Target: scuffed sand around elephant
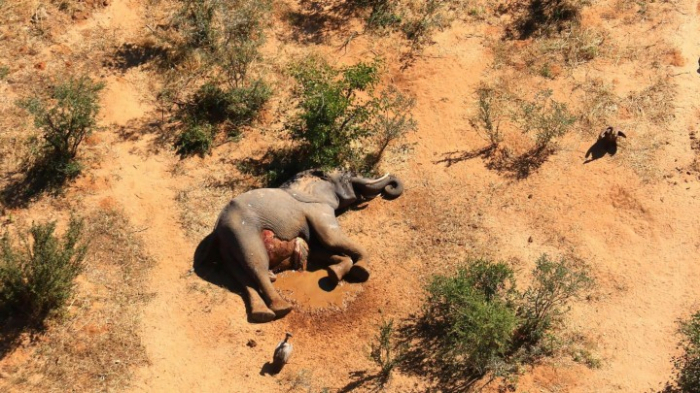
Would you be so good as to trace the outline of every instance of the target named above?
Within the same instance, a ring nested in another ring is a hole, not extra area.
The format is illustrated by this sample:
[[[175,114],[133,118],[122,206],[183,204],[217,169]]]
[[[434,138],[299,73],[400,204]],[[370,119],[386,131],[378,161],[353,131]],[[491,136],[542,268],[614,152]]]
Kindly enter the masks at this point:
[[[302,311],[336,310],[345,308],[348,303],[355,299],[358,294],[362,292],[362,285],[345,282],[333,287],[328,277],[328,272],[324,269],[313,271],[289,271],[279,274],[275,283],[275,287],[279,290],[283,297],[294,304],[296,309]]]

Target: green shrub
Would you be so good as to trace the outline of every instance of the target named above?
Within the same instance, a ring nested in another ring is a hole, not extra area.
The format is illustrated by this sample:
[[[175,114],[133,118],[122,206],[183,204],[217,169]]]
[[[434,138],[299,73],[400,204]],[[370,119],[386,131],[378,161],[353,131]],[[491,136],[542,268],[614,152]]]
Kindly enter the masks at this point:
[[[178,154],[185,156],[195,154],[202,156],[210,152],[214,138],[214,134],[212,125],[206,122],[189,124],[180,135],[175,144]]]
[[[404,3],[391,0],[361,0],[356,2],[359,6],[370,8],[366,21],[367,29],[375,33],[384,33],[388,30],[395,31],[401,31],[410,42],[413,49],[417,49],[428,42],[435,30],[445,25],[446,16],[443,10],[446,2],[439,0],[430,0]]]
[[[675,388],[670,391],[681,393],[700,393],[700,312],[697,312],[687,320],[680,323],[679,331],[683,336],[680,346],[683,350],[682,354],[674,360],[674,364],[677,374],[675,382]]]
[[[52,222],[44,224],[33,224],[28,234],[32,239],[22,238],[23,247],[14,248],[8,233],[3,236],[0,246],[2,253],[0,260],[0,309],[3,314],[21,313],[33,322],[40,322],[51,312],[61,308],[72,295],[75,277],[81,272],[87,247],[81,240],[83,228],[83,220],[72,218],[66,232],[61,239],[54,235],[56,224]]]
[[[415,102],[407,98],[394,89],[385,90],[378,97],[374,96],[374,86],[379,82],[379,67],[377,63],[361,63],[338,70],[319,58],[311,57],[295,65],[291,71],[298,83],[297,95],[300,99],[300,113],[287,125],[293,137],[301,142],[301,149],[305,157],[303,167],[337,168],[342,167],[363,173],[371,170],[379,161],[387,146],[394,140],[415,129],[415,123],[410,114]]]
[[[504,357],[509,350],[517,322],[515,311],[507,299],[509,286],[512,285],[512,271],[504,264],[482,260],[478,260],[466,268],[459,269],[455,277],[435,276],[427,288],[428,296],[426,303],[425,317],[440,331],[439,356],[452,368],[462,368],[469,374],[483,375],[492,369],[495,361]]]
[[[427,298],[424,304],[424,311],[417,324],[421,333],[412,330],[408,339],[411,344],[410,354],[414,357],[414,364],[434,366],[423,371],[439,373],[439,378],[447,377],[456,387],[459,380],[474,381],[488,374],[494,377],[505,377],[505,384],[512,384],[517,377],[517,370],[524,364],[532,363],[542,356],[551,354],[551,343],[556,341],[555,333],[561,326],[570,300],[579,296],[592,287],[592,281],[582,266],[563,258],[556,262],[543,255],[538,260],[533,273],[533,281],[529,288],[522,292],[517,289],[513,271],[505,263],[477,259],[451,276],[435,275],[427,287]]]
[[[216,0],[185,0],[182,7],[175,16],[174,23],[180,31],[184,39],[184,46],[191,49],[200,48],[207,50],[215,50],[219,35],[219,31],[215,24],[215,19],[218,7],[220,6],[220,1]]]
[[[393,0],[362,0],[362,5],[371,7],[371,10],[366,19],[367,26],[371,31],[380,32],[401,24],[402,19],[398,12],[398,8],[396,2]]]
[[[257,80],[244,87],[240,87],[231,89],[228,95],[228,104],[226,111],[229,120],[237,127],[250,124],[258,115],[260,111],[271,96],[272,92],[268,85],[263,80]]]
[[[270,1],[248,0],[234,1],[225,11],[223,19],[223,41],[219,44],[218,54],[220,66],[229,86],[239,88],[246,86],[248,81],[248,74],[251,64],[260,59],[259,47],[265,42],[264,28],[267,22],[267,16],[271,7]]]
[[[75,159],[81,142],[96,128],[96,117],[99,111],[99,93],[104,87],[104,83],[96,83],[86,76],[77,78],[70,77],[67,81],[54,87],[49,101],[35,98],[20,101],[19,104],[33,114],[35,126],[42,129],[46,147],[45,151],[47,162],[58,174],[70,178],[80,173],[80,163]]]
[[[0,80],[4,80],[9,74],[10,72],[10,68],[7,66],[3,66],[5,65],[1,66],[0,67]]]

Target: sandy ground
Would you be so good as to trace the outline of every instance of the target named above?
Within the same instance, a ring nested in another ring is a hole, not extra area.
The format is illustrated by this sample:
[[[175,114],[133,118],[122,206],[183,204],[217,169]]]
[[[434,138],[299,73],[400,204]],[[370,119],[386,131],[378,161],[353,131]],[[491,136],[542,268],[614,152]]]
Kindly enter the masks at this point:
[[[522,375],[518,391],[565,392],[643,392],[660,390],[672,373],[671,357],[677,353],[676,321],[700,306],[700,239],[697,214],[700,210],[698,174],[688,169],[696,153],[690,149],[689,131],[699,132],[700,76],[695,72],[700,25],[695,1],[677,1],[672,26],[661,27],[667,40],[677,47],[684,62],[670,71],[677,90],[675,118],[667,128],[655,130],[663,143],[652,153],[653,176],[642,176],[625,154],[644,144],[648,134],[627,128],[628,139],[617,154],[583,165],[583,157],[598,130],[567,135],[560,149],[538,172],[519,182],[488,170],[480,158],[447,164],[441,161],[448,153],[472,150],[486,145],[469,124],[476,88],[493,53],[483,45],[489,26],[458,23],[435,35],[435,42],[405,71],[389,56],[388,79],[418,100],[414,114],[420,129],[409,137],[410,153],[395,153],[382,168],[401,177],[408,189],[397,201],[373,201],[364,209],[343,215],[341,224],[372,253],[372,278],[365,284],[345,284],[329,294],[314,285],[324,273],[284,274],[276,286],[299,306],[287,318],[261,325],[247,323],[242,297],[191,272],[193,253],[205,233],[183,229],[179,194],[200,186],[208,171],[225,171],[231,160],[257,154],[275,135],[254,131],[239,142],[218,146],[210,157],[181,160],[152,133],[128,134],[156,115],[154,92],[145,66],[118,72],[107,68],[97,73],[106,84],[101,121],[105,128],[90,143],[101,159],[72,187],[67,198],[78,206],[113,205],[123,209],[155,261],[148,284],[154,296],[143,311],[139,335],[151,363],[134,371],[129,392],[278,392],[293,386],[338,391],[352,386],[354,372],[375,369],[367,357],[368,346],[382,317],[400,320],[419,310],[422,284],[431,273],[446,272],[469,256],[482,255],[513,261],[519,269],[526,272],[540,254],[574,254],[590,263],[598,284],[592,300],[574,304],[567,329],[585,335],[603,364],[596,370],[566,360],[540,365]],[[56,41],[69,45],[97,28],[114,33],[115,44],[134,42],[147,36],[146,1],[112,0],[85,20],[69,27]],[[292,362],[278,376],[262,375],[274,347],[287,330],[293,332],[295,350]],[[336,57],[339,63],[351,63],[366,56],[377,45],[363,35],[338,52],[336,45],[319,44],[316,50]],[[425,391],[426,380],[399,371],[387,391]],[[625,90],[625,75],[612,60],[603,60],[590,67],[611,71],[608,77]],[[299,51],[299,45],[285,48],[285,31],[276,31],[277,35],[266,47],[273,55]],[[35,217],[47,204],[40,202],[27,209],[17,209],[16,217]],[[203,213],[213,221],[221,205],[209,205]],[[644,73],[643,64],[635,64],[630,79]]]

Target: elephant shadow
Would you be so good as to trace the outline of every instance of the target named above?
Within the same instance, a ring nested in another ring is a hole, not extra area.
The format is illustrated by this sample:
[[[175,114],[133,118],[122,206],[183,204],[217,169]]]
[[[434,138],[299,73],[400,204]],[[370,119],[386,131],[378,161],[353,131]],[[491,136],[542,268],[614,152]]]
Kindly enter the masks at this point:
[[[230,273],[226,269],[221,258],[217,247],[213,244],[214,238],[213,232],[202,239],[196,248],[194,253],[192,271],[200,278],[212,284],[226,289],[240,296],[244,301],[248,316],[250,313],[249,306],[244,294],[244,289]]]

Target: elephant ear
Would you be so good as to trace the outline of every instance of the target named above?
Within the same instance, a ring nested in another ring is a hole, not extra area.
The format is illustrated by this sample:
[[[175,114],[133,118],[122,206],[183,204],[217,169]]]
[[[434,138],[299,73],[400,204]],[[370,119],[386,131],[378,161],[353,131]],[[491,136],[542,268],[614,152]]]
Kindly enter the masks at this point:
[[[318,170],[308,170],[299,173],[279,187],[284,190],[297,200],[304,203],[332,203],[333,201],[329,200],[327,195],[322,193],[314,192],[319,182],[327,180],[328,176],[325,172]]]

